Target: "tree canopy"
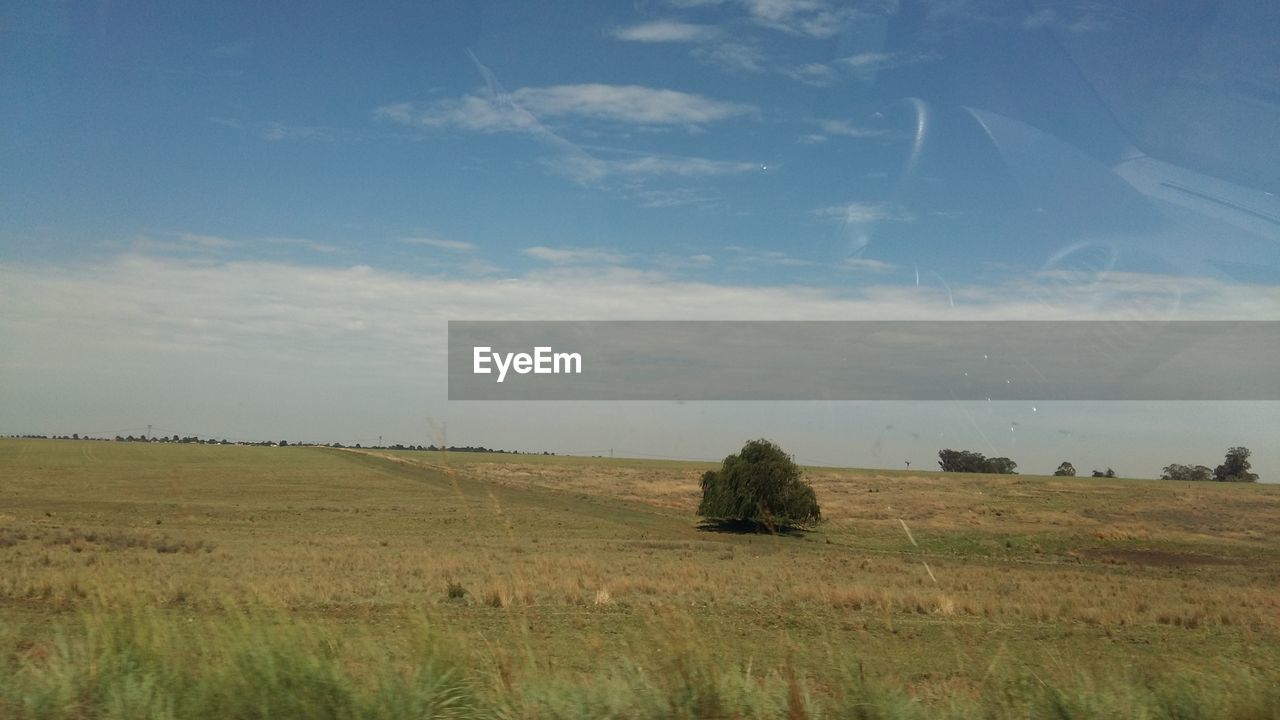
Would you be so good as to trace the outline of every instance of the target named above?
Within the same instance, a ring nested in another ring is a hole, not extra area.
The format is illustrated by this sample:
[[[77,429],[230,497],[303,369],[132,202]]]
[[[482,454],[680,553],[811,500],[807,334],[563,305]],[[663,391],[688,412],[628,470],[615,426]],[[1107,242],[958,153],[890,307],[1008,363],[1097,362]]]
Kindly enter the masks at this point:
[[[1063,461],[1054,473],[1055,476],[1074,477],[1077,471],[1071,462]]]
[[[1213,472],[1214,480],[1224,482],[1257,482],[1258,474],[1250,472],[1251,465],[1248,459],[1252,452],[1246,447],[1233,447],[1228,450],[1223,464],[1217,466]]]
[[[949,449],[939,450],[939,464],[942,472],[1015,474],[1016,462],[1006,457],[987,458],[983,454],[971,451],[960,451]]]
[[[1244,447],[1233,447],[1228,449],[1224,462],[1212,470],[1204,465],[1188,465],[1172,463],[1162,469],[1161,479],[1170,480],[1193,481],[1246,482],[1258,482],[1258,475],[1250,471],[1251,467],[1249,460],[1252,451]]]
[[[1163,468],[1161,479],[1168,480],[1191,481],[1208,481],[1212,479],[1212,471],[1207,467],[1203,465],[1195,465],[1195,466],[1172,463]]]
[[[802,469],[777,445],[766,439],[748,441],[739,453],[726,456],[719,471],[707,471],[701,478],[702,498],[697,511],[697,515],[722,523],[740,523],[770,530],[812,526],[820,520],[820,510],[813,488],[802,479]]]

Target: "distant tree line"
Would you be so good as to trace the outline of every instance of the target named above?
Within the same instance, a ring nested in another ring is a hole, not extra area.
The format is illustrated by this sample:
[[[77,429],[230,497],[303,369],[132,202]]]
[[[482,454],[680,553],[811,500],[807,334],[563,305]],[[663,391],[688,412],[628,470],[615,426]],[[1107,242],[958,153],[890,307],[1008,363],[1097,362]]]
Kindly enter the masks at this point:
[[[356,449],[368,449],[433,452],[441,451],[467,453],[524,454],[551,456],[556,454],[546,451],[534,452],[511,451],[500,449],[492,449],[482,446],[454,446],[416,445],[395,444],[391,445],[375,445],[363,446],[358,443],[348,446],[335,442],[327,445],[327,447],[338,448],[350,447]]]
[[[942,472],[971,473],[1016,474],[1017,463],[1006,457],[987,458],[983,454],[971,451],[945,449],[939,451],[939,464]]]
[[[77,433],[70,435],[23,434],[3,436],[18,439],[67,440],[86,440],[174,444],[226,445],[275,447],[302,446],[410,451],[443,451],[465,453],[523,454],[551,456],[556,454],[548,451],[534,452],[511,451],[500,449],[492,449],[482,446],[463,446],[407,445],[398,443],[391,445],[369,445],[363,446],[359,443],[348,445],[336,442],[330,443],[313,443],[282,440],[278,441],[231,441],[224,439],[202,438],[195,436],[180,436],[176,434],[171,436],[117,435],[113,438],[81,436]]]
[[[1258,474],[1251,472],[1250,451],[1247,447],[1231,447],[1227,452],[1223,463],[1212,470],[1203,465],[1186,465],[1175,463],[1163,467],[1161,479],[1170,480],[1231,482],[1258,482]]]
[[[1073,464],[1068,461],[1064,461],[1058,467],[1053,474],[1054,476],[1067,477],[1073,477],[1077,475],[1077,471]],[[1091,476],[1095,478],[1114,478],[1118,476],[1112,468],[1108,467],[1105,471],[1093,470]]]

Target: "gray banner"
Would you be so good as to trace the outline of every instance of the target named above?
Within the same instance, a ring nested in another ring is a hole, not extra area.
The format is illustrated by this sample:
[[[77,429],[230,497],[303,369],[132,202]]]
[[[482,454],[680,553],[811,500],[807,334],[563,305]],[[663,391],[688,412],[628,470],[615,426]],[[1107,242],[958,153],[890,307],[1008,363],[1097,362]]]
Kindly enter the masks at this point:
[[[449,326],[449,399],[454,400],[628,400],[684,401],[731,400],[1144,400],[1280,400],[1280,321],[738,321],[450,321]]]

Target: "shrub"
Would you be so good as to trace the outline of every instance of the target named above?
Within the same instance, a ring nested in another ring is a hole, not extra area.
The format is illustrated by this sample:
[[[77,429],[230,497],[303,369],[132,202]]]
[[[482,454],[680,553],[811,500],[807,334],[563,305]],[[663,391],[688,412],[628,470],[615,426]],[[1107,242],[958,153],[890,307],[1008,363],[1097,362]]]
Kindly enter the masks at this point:
[[[697,511],[698,515],[723,524],[744,524],[771,530],[811,526],[820,520],[820,510],[813,488],[801,478],[802,470],[782,449],[770,441],[761,439],[747,442],[739,453],[725,458],[719,471],[708,471],[701,478],[702,498]]]
[[[448,600],[463,600],[468,593],[468,592],[460,583],[451,581],[447,583],[446,593]]]

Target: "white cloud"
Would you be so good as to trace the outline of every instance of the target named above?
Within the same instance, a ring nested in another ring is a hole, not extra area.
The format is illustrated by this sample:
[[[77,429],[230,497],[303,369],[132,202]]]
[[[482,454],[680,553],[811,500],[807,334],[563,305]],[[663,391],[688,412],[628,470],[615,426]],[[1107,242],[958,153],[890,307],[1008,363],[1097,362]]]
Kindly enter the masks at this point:
[[[576,248],[536,246],[524,249],[521,253],[535,259],[555,264],[567,264],[582,265],[586,264],[601,265],[614,265],[622,263],[626,257],[618,253],[597,248]]]
[[[670,20],[658,20],[618,29],[613,33],[615,37],[624,41],[657,43],[664,42],[692,42],[704,40],[716,36],[717,30],[713,27]]]
[[[819,121],[819,125],[824,133],[828,135],[851,137],[874,137],[888,134],[884,130],[859,126],[852,122],[847,120],[824,119]]]
[[[301,248],[313,252],[325,254],[330,254],[338,252],[339,248],[334,245],[315,241],[303,238],[289,237],[265,237],[260,241],[273,245],[295,247]]]
[[[867,52],[855,54],[837,59],[834,63],[847,69],[857,78],[864,81],[871,81],[877,72],[936,60],[940,57],[935,51],[905,53],[901,52]]]
[[[474,132],[494,133],[499,132],[533,132],[540,128],[538,121],[531,113],[510,103],[500,103],[474,95],[468,95],[461,98],[440,100],[421,106],[405,102],[382,106],[374,109],[374,116],[379,119],[413,127],[432,130],[455,129]]]
[[[878,260],[852,257],[845,259],[836,265],[837,268],[842,269],[865,271],[875,273],[886,273],[898,269],[898,266]]]
[[[859,68],[878,67],[889,63],[895,59],[896,55],[892,53],[874,52],[865,52],[841,58],[837,61],[851,68]]]
[[[811,63],[803,65],[779,70],[782,74],[805,84],[817,87],[825,87],[836,83],[839,79],[839,73],[831,66],[821,63]]]
[[[723,101],[667,89],[658,89],[631,85],[582,84],[520,89],[511,94],[513,99],[533,112],[551,117],[572,116],[642,124],[702,124],[756,113],[757,109],[752,105]]]
[[[758,170],[760,164],[748,162],[725,161],[694,157],[649,155],[627,156],[615,159],[605,159],[581,153],[564,155],[548,160],[547,164],[556,172],[576,182],[586,185],[598,183],[613,177],[643,178],[648,177],[669,176],[686,178],[719,176],[752,172]]]
[[[644,125],[696,125],[758,114],[758,109],[748,104],[724,101],[672,90],[632,85],[581,84],[520,88],[505,96],[491,99],[475,95],[437,101],[421,106],[410,103],[395,103],[374,109],[375,118],[426,129],[457,129],[479,132],[536,132],[542,130],[537,117],[590,119]]]
[[[451,441],[594,454],[623,440],[634,453],[712,454],[762,427],[807,452],[847,463],[876,463],[875,457],[848,453],[848,423],[867,416],[927,435],[946,432],[946,443],[982,442],[954,429],[978,422],[993,436],[1012,419],[1029,421],[1006,403],[992,421],[982,419],[989,408],[953,404],[845,406],[809,403],[736,404],[722,416],[708,404],[556,404],[557,422],[548,424],[546,404],[446,403],[445,378],[448,320],[704,320],[1133,319],[1127,308],[1161,307],[1143,300],[1180,292],[1179,319],[1280,319],[1280,288],[1226,284],[1215,280],[1113,273],[1080,290],[1054,291],[1070,274],[970,286],[953,283],[957,308],[950,310],[943,287],[861,284],[831,288],[738,285],[676,280],[614,267],[568,266],[511,277],[469,278],[405,273],[363,266],[331,267],[275,262],[207,262],[124,255],[103,262],[69,265],[0,262],[0,289],[19,303],[0,303],[0,371],[4,377],[0,424],[7,432],[116,432],[152,422],[183,435],[370,442],[385,431],[388,441],[428,442],[423,418],[448,419]],[[1208,458],[1230,444],[1267,447],[1258,429],[1275,427],[1276,404],[1098,404],[1039,408],[1039,417],[1056,414],[1049,428],[1071,427],[1077,435],[1096,433],[1095,456],[1133,459],[1136,445],[1146,443],[1152,473],[1158,472],[1170,436]],[[1030,467],[1034,456],[1030,432],[1015,452],[998,449]],[[837,425],[844,430],[827,440],[811,441],[817,425]],[[1061,450],[1048,447],[1038,461],[1051,471]],[[1154,423],[1169,423],[1139,437],[1125,430]],[[914,457],[937,451],[926,444]]]
[[[297,237],[263,237],[240,239],[232,239],[219,236],[186,232],[164,236],[172,239],[165,239],[144,235],[137,236],[128,242],[128,246],[133,252],[189,255],[193,253],[219,253],[234,248],[240,248],[250,252],[273,246],[280,247],[295,247],[318,253],[331,254],[341,251],[338,246]]]
[[[843,31],[860,15],[859,11],[846,5],[829,3],[822,0],[741,0],[753,20],[760,25],[792,34],[821,38],[831,37]]]
[[[467,253],[476,251],[476,246],[472,243],[460,241],[440,239],[427,237],[413,236],[413,237],[401,237],[399,241],[406,244],[426,246],[456,252],[462,252]]]
[[[899,220],[904,218],[900,214],[893,212],[888,204],[880,202],[852,201],[852,202],[815,209],[814,213],[820,216],[834,218],[846,224],[867,224],[890,220]]]
[[[241,242],[217,236],[189,233],[180,233],[178,237],[180,242],[192,245],[209,248],[228,248],[238,246]]]
[[[1023,21],[1023,27],[1029,29],[1046,29],[1076,33],[1098,32],[1108,30],[1122,22],[1124,18],[1123,11],[1116,9],[1109,9],[1099,4],[1090,5],[1082,4],[1078,7],[1072,7],[1064,4],[1061,8],[1042,8],[1028,15]]]

